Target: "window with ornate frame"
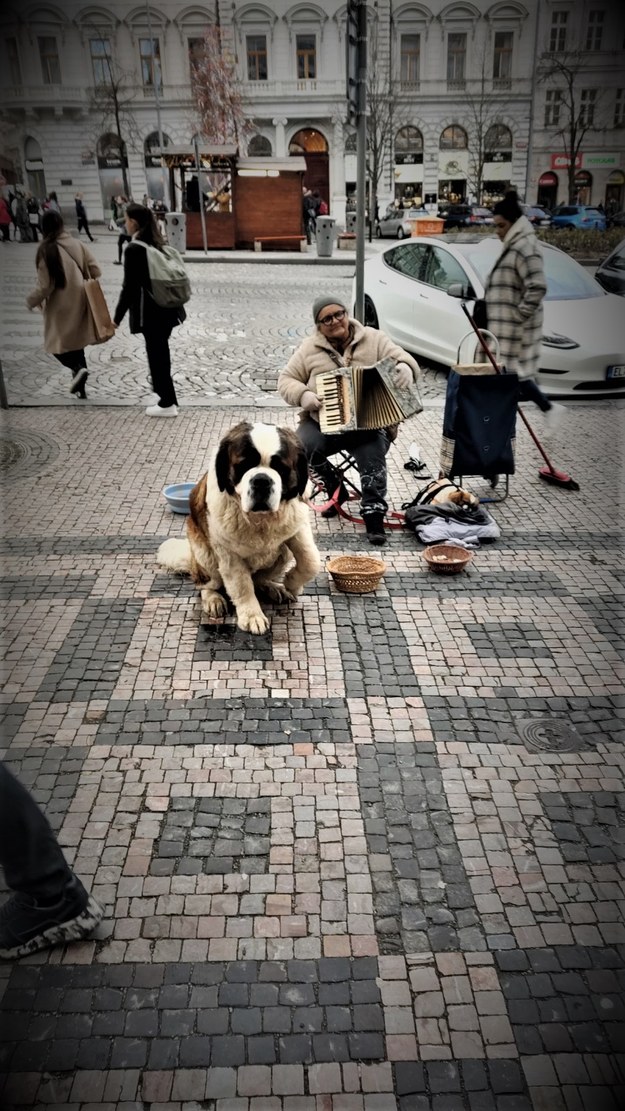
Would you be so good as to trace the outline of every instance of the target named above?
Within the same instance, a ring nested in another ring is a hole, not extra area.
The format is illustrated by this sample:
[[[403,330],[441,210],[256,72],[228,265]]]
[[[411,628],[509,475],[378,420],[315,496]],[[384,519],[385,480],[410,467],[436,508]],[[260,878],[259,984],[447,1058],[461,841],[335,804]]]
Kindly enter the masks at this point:
[[[162,87],[161,59],[160,50],[160,39],[156,37],[154,38],[139,38],[139,45],[142,81],[144,89],[151,89],[158,85],[159,91]]]
[[[546,91],[544,125],[546,127],[558,127],[560,120],[560,113],[562,105],[562,91],[558,89],[551,89]]]
[[[496,31],[494,35],[493,70],[493,79],[496,85],[503,86],[509,86],[512,75],[513,31]]]
[[[604,25],[605,12],[603,10],[593,9],[588,14],[588,18],[585,49],[588,51],[597,51],[601,50]]]
[[[445,128],[440,135],[439,146],[440,150],[456,150],[468,148],[468,139],[467,134],[463,127],[454,124]]]
[[[316,35],[313,33],[296,34],[296,56],[297,76],[298,80],[307,79],[315,79],[317,75],[316,58]]]
[[[549,51],[553,53],[565,51],[566,45],[568,19],[569,11],[562,10],[555,10],[552,14],[549,43]]]
[[[401,34],[400,39],[400,83],[402,88],[418,88],[420,79],[420,34]]]
[[[21,85],[22,81],[22,77],[19,53],[18,42],[15,37],[6,37],[5,42],[9,73],[12,85],[17,86]]]
[[[94,83],[96,87],[110,84],[111,78],[111,57],[110,40],[107,38],[94,38],[90,40],[90,52]]]
[[[53,36],[38,36],[38,42],[41,65],[43,84],[48,85],[52,85],[61,84],[61,75],[57,39]]]
[[[597,89],[581,89],[579,120],[581,126],[588,127],[593,127],[595,119],[595,112],[597,96]]]
[[[457,88],[465,88],[466,78],[467,33],[463,32],[449,32],[447,42],[447,82],[449,86]]]
[[[267,38],[266,34],[247,34],[246,39],[247,79],[250,81],[266,81],[268,77]]]

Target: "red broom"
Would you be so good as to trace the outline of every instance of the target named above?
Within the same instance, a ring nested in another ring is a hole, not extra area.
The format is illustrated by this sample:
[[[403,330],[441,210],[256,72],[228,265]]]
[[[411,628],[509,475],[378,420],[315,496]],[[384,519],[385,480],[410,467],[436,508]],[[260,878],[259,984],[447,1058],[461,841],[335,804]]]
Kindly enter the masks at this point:
[[[580,488],[579,484],[568,474],[555,468],[529,422],[523,411],[517,407],[518,412],[538,450],[547,465],[539,470],[539,477],[548,483],[577,492]],[[462,309],[478,339],[483,350],[497,373],[502,373],[484,339],[481,332],[468,310],[466,304],[462,301]]]

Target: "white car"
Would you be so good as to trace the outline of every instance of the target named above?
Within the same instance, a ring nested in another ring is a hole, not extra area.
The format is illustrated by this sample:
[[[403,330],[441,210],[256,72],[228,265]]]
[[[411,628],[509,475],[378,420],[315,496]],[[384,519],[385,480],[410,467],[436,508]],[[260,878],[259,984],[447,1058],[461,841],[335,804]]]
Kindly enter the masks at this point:
[[[377,238],[392,237],[399,239],[409,238],[412,233],[412,220],[427,217],[427,212],[422,209],[402,209],[391,206],[378,220],[375,231]]]
[[[502,248],[496,237],[474,237],[471,243],[464,235],[460,243],[437,237],[421,238],[392,246],[364,262],[365,322],[386,332],[393,340],[423,359],[450,366],[456,362],[459,341],[471,328],[462,310],[460,295],[472,306],[473,299],[483,297],[484,283]],[[605,292],[583,267],[559,249],[543,244],[548,291],[544,304],[544,330],[538,382],[547,395],[597,396],[607,391],[625,393],[625,316],[621,297]]]

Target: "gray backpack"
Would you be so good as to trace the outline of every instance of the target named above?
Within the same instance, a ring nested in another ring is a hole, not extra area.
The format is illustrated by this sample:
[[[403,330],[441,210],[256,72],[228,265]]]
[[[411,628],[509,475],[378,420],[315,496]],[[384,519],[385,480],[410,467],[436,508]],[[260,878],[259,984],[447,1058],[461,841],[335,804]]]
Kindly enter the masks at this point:
[[[145,247],[147,254],[148,270],[152,288],[152,296],[156,303],[162,308],[177,308],[188,302],[191,296],[191,285],[180,253],[173,247],[166,245],[159,249],[145,243],[140,240],[134,240]]]

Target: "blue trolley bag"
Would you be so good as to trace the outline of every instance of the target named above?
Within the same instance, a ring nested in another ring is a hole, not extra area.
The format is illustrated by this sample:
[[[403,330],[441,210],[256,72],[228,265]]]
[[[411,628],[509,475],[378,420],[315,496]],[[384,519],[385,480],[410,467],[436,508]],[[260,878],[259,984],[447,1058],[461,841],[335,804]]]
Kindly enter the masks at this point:
[[[514,448],[516,416],[518,396],[518,375],[505,373],[483,375],[460,374],[452,370],[449,374],[443,424],[443,437],[442,468],[448,476],[478,475],[489,479],[497,475],[509,475],[515,472]]]

